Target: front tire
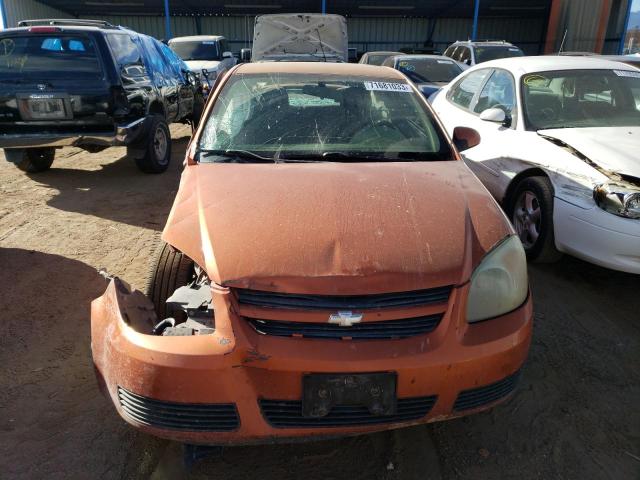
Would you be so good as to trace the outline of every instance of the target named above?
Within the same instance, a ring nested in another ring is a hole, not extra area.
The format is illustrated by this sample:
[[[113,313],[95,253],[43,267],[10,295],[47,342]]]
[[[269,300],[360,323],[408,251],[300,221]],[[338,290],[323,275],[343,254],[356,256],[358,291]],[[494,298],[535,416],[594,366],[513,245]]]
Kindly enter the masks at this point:
[[[134,157],[137,165],[140,170],[145,173],[161,173],[167,170],[170,162],[171,154],[171,137],[168,125],[163,117],[159,115],[155,115],[151,117],[148,133],[145,138],[140,142],[128,148],[128,153]]]
[[[38,173],[49,169],[54,161],[55,155],[55,148],[48,147],[46,148],[10,149],[4,149],[5,157],[8,161],[13,163],[21,170],[27,173]]]
[[[522,243],[529,260],[540,263],[552,263],[562,258],[562,253],[558,251],[555,245],[553,218],[553,189],[549,180],[544,176],[526,178],[519,183],[514,191],[508,206],[508,214]]]
[[[152,301],[159,320],[181,313],[172,311],[167,308],[166,301],[173,293],[179,287],[188,285],[194,278],[195,274],[195,264],[191,259],[165,242],[162,242],[156,254],[155,260],[152,264],[147,284],[146,294]]]

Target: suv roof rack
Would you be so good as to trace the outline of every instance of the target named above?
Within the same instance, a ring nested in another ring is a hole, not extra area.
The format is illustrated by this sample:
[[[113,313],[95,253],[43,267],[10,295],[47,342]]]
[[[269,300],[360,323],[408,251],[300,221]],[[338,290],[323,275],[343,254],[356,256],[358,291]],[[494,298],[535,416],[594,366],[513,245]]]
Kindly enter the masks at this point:
[[[37,26],[41,26],[48,25],[52,26],[56,25],[69,26],[90,26],[106,28],[119,28],[106,21],[101,20],[79,19],[36,19],[34,20],[22,20],[18,22],[18,27]]]

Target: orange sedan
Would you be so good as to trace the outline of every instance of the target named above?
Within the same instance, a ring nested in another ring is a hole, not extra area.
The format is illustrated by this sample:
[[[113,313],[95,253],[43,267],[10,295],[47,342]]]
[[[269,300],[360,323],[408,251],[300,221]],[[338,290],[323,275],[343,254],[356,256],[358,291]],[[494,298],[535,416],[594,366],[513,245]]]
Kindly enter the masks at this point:
[[[241,444],[364,433],[446,419],[485,410],[510,397],[529,349],[533,321],[524,250],[498,205],[460,159],[457,149],[472,147],[480,140],[475,131],[459,127],[451,141],[419,91],[398,71],[382,67],[348,64],[272,62],[238,65],[218,81],[188,151],[180,186],[164,232],[155,270],[146,295],[113,278],[103,296],[92,303],[92,350],[98,378],[120,415],[132,425],[157,436],[197,444]]]

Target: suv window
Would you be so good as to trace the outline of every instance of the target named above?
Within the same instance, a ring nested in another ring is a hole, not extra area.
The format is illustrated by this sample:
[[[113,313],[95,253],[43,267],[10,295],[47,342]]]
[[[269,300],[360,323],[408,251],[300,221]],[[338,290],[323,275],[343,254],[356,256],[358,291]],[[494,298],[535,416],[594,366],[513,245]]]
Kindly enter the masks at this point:
[[[470,64],[471,62],[471,52],[469,48],[467,47],[461,47],[461,50],[459,54],[459,58],[458,61],[459,61],[466,64]]]
[[[106,36],[107,41],[119,66],[138,64],[143,64],[138,47],[131,36],[127,34],[109,33]]]
[[[95,45],[90,36],[67,34],[53,34],[48,36],[36,35],[4,36],[0,38],[0,77],[34,77],[39,78],[44,72],[49,76],[61,77],[70,75],[89,76],[102,76],[102,70]]]
[[[447,98],[453,103],[465,109],[468,109],[475,94],[482,86],[490,71],[489,69],[481,69],[473,72],[467,75],[454,86],[450,91]]]
[[[156,46],[153,39],[147,36],[139,36],[144,47],[147,52],[146,59],[148,63],[146,68],[151,72],[156,84],[160,85],[167,84],[166,78],[172,78],[173,74],[170,67],[161,52]]]
[[[453,46],[449,46],[445,51],[443,55],[445,56],[452,57],[453,53],[455,49],[455,47]]]
[[[487,82],[481,92],[473,112],[479,113],[490,108],[499,108],[505,111],[506,115],[510,117],[515,106],[515,90],[514,81],[511,75],[507,72],[503,70],[496,70]]]
[[[228,43],[226,39],[222,39],[220,42],[220,54],[221,56],[223,52],[230,51]]]

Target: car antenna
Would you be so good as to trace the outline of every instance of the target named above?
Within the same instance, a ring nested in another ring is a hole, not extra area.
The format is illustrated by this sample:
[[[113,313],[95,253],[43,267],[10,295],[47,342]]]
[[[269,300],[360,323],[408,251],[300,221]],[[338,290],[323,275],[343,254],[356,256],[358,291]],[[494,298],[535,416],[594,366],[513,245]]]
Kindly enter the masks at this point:
[[[568,31],[568,29],[565,29],[565,30],[562,41],[560,47],[558,54],[563,52],[564,45]]]
[[[322,42],[319,30],[320,29],[316,28],[316,32],[317,32],[320,45],[324,61],[325,62],[327,62],[326,56],[324,51]]]

